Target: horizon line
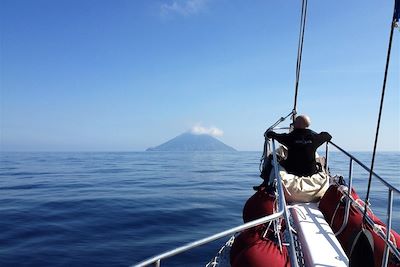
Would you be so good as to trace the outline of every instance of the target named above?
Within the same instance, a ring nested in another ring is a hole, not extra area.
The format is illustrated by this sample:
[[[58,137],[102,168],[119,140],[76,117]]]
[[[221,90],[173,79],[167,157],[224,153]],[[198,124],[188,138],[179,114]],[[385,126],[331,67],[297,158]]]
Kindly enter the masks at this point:
[[[183,150],[169,151],[157,151],[135,150],[0,150],[0,153],[118,153],[141,152],[223,152],[227,153],[238,152],[258,152],[262,153],[262,150],[242,150],[234,149],[237,151],[209,150],[187,151]],[[375,152],[384,153],[400,153],[400,150],[378,150]],[[353,152],[363,152],[363,153],[367,152],[371,153],[374,151],[366,150],[352,150],[350,149],[346,151]],[[331,148],[329,152],[341,152],[337,149]]]

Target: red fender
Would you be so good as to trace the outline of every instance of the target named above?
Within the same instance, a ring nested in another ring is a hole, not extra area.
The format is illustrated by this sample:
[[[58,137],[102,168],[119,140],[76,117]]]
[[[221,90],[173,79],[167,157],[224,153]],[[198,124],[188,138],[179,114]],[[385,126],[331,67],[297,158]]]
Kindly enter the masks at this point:
[[[355,235],[362,229],[362,222],[363,224],[362,214],[355,208],[351,205],[349,213],[348,222],[344,229],[337,237],[347,255],[349,256]],[[345,205],[341,205],[337,211],[335,216],[331,225],[332,230],[336,233],[341,227],[343,223],[343,219],[345,214]]]
[[[232,265],[236,258],[240,253],[243,250],[253,245],[262,238],[263,230],[264,232],[265,228],[266,227],[260,226],[246,230],[242,232],[237,236],[236,236],[233,244],[230,250],[230,261],[231,265]]]
[[[241,251],[239,255],[235,259],[231,267],[286,267],[290,266],[290,261],[287,250],[285,246],[282,247],[282,251],[280,251],[279,246],[272,241],[268,239],[260,239],[254,243],[250,246]]]
[[[338,205],[341,200],[342,196],[343,197],[342,193],[338,190],[338,186],[334,185],[331,185],[320,200],[319,207],[319,209],[323,214],[327,222],[330,223],[337,205]]]
[[[321,199],[319,205],[319,209],[323,214],[326,220],[326,221],[330,223],[334,214],[335,210],[341,201],[344,196],[340,190],[339,189],[337,185],[331,185]],[[352,188],[352,192],[351,194],[354,199],[359,199],[359,197],[357,193]]]
[[[324,196],[320,201],[319,208],[335,233],[341,228],[345,211],[345,202],[341,200],[343,194],[338,190],[338,186],[332,185],[327,191]],[[354,239],[357,233],[361,231],[363,220],[363,214],[351,205],[349,213],[348,224],[344,229],[337,237],[347,255],[350,257],[350,254]],[[372,234],[373,242],[374,266],[380,267],[385,247],[384,241],[374,231],[369,225],[365,227]],[[380,219],[369,211],[368,214],[376,224],[381,225],[384,232],[386,232],[386,226]],[[395,243],[397,247],[400,247],[400,235],[393,230],[391,230],[391,240]],[[400,267],[400,262],[390,256],[388,266],[393,267]],[[355,200],[360,199],[353,189],[352,192],[352,196]],[[332,222],[333,215],[334,217]]]
[[[345,203],[342,199],[344,195],[342,193],[339,189],[337,185],[331,185],[325,194],[321,199],[319,205],[319,209],[323,214],[326,220],[330,225],[333,231],[336,232],[340,229],[342,225],[345,212]],[[347,225],[341,233],[337,237],[343,248],[346,254],[349,256],[355,235],[362,229],[362,215],[357,209],[352,206],[350,206],[349,216]],[[358,196],[353,189],[352,194],[353,198],[358,199]]]
[[[266,193],[265,189],[264,189],[257,192],[247,200],[243,209],[243,219],[244,223],[246,223],[254,220],[274,213],[275,200],[275,196]]]

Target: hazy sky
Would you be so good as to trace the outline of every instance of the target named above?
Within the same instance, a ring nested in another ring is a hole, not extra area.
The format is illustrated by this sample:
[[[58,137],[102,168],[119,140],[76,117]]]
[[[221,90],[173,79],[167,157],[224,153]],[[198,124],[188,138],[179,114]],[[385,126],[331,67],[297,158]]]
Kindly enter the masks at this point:
[[[192,128],[196,131],[214,133],[221,141],[240,150],[262,150],[264,130],[280,117],[290,112],[293,106],[295,72],[301,1],[174,0],[155,1],[143,0],[34,0],[0,0],[1,59],[0,63],[0,149],[18,151],[99,151],[135,151],[158,145]],[[333,141],[350,150],[372,150],[383,78],[394,0],[348,0],[332,1],[309,0],[308,16],[304,47],[302,73],[299,91],[298,113],[308,113],[312,120],[312,128],[317,131],[325,130],[333,134]],[[378,149],[400,151],[400,93],[399,42],[400,32],[396,29]]]

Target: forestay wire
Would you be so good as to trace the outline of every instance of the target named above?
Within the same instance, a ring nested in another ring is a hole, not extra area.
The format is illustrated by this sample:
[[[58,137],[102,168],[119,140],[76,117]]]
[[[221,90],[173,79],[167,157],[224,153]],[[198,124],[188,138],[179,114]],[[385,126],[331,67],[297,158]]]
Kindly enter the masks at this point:
[[[263,154],[260,161],[260,169],[261,173],[264,166],[265,160],[269,153],[269,149],[268,145],[269,145],[266,134],[280,123],[284,121],[287,117],[291,116],[293,123],[297,112],[297,103],[298,91],[300,76],[301,65],[304,40],[304,36],[306,23],[307,11],[307,4],[308,0],[302,0],[301,18],[300,23],[300,28],[298,46],[297,58],[296,71],[295,92],[293,109],[286,117],[282,117],[275,123],[265,131],[264,135],[265,139],[264,148]]]
[[[382,90],[380,104],[378,119],[377,124],[374,144],[370,170],[369,175],[368,185],[365,203],[364,209],[363,220],[365,224],[367,209],[369,203],[369,197],[372,178],[375,159],[377,145],[379,133],[381,118],[383,108],[385,91],[389,65],[393,36],[394,28],[400,26],[398,25],[400,14],[400,0],[395,0],[395,5],[393,14],[393,18],[391,24],[391,28],[389,40],[385,70]]]
[[[302,55],[304,39],[305,28],[306,24],[307,10],[307,0],[302,0],[301,20],[300,25],[299,41],[298,46],[297,60],[296,71],[295,92],[294,102],[292,119],[294,120],[296,114],[297,106],[298,86],[299,88],[300,73],[301,67]]]

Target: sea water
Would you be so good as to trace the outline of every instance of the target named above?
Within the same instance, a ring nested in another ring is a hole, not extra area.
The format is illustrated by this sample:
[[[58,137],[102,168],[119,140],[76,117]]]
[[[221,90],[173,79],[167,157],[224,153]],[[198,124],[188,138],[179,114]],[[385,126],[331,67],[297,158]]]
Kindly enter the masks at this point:
[[[151,256],[238,225],[242,224],[242,209],[245,202],[254,192],[251,186],[260,184],[259,171],[260,152],[207,153],[203,152],[168,153],[164,152],[100,153],[17,153],[1,152],[0,157],[0,266],[129,266]],[[204,266],[226,241],[227,237],[187,252],[163,262],[163,266]],[[400,153],[378,153],[374,170],[397,188],[400,188]],[[372,184],[371,202],[375,213],[386,221],[387,190],[375,179]],[[329,157],[331,173],[338,173],[348,178],[349,160],[336,152],[330,152]],[[354,165],[354,185],[361,198],[365,197],[368,173]],[[400,196],[395,194],[393,228],[400,231]],[[371,153],[352,153],[369,167]]]

